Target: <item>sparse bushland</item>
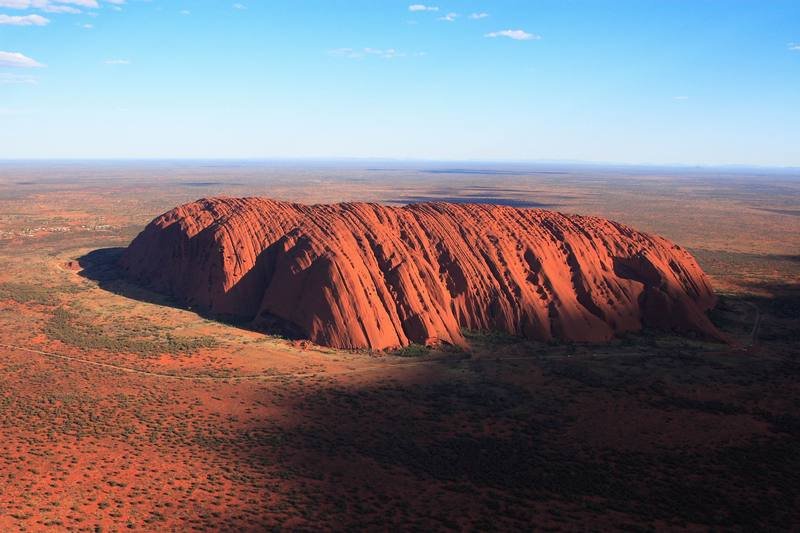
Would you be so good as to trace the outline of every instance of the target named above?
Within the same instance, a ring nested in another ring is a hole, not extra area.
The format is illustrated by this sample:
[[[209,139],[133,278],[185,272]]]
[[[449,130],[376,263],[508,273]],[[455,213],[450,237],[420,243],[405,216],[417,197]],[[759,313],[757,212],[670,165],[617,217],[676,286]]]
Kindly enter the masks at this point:
[[[753,352],[730,351],[716,343],[699,352],[700,342],[654,331],[630,334],[607,345],[537,343],[484,332],[466,333],[474,358],[436,358],[454,347],[436,346],[420,359],[379,358],[366,351],[350,353],[310,347],[301,351],[273,337],[242,334],[174,312],[162,302],[100,287],[68,297],[65,273],[53,269],[54,263],[80,249],[125,245],[153,215],[175,205],[186,192],[160,182],[144,194],[93,195],[88,185],[71,193],[58,183],[58,194],[32,198],[27,204],[106,213],[122,230],[112,235],[78,232],[0,245],[0,269],[16,295],[0,301],[0,338],[22,345],[48,323],[55,309],[63,304],[69,331],[90,324],[99,335],[156,341],[167,334],[190,337],[217,330],[218,348],[164,363],[156,358],[130,363],[139,355],[86,350],[85,359],[118,361],[164,373],[216,376],[253,370],[280,379],[229,381],[160,379],[6,349],[0,374],[0,531],[274,530],[285,529],[468,529],[501,530],[585,528],[635,531],[661,529],[786,530],[800,522],[797,501],[800,370],[796,255],[778,262],[705,253],[714,272],[739,279],[762,273],[785,280],[782,287],[761,287],[775,297],[731,294],[718,327],[747,341],[753,328],[756,305],[763,316]],[[660,227],[682,215],[618,194],[626,212],[646,206]],[[51,303],[19,302],[40,286],[53,286]],[[740,245],[750,230],[763,240],[764,228],[735,218]],[[788,219],[775,216],[771,236],[797,232]],[[734,232],[696,226],[712,239],[728,239]],[[553,182],[550,194],[564,194],[563,186]],[[68,354],[67,346],[41,348]],[[685,204],[694,196],[678,188]],[[25,187],[11,186],[4,192],[16,194]],[[5,212],[25,210],[6,204]],[[337,192],[317,187],[327,197]],[[316,379],[308,374],[330,369]]]
[[[63,307],[59,307],[54,312],[43,330],[48,337],[84,350],[104,350],[114,352],[134,353],[144,356],[152,356],[165,353],[172,354],[180,354],[191,353],[204,348],[213,348],[219,344],[215,339],[207,336],[187,337],[177,336],[157,326],[144,326],[118,321],[102,326],[85,323],[72,313]]]
[[[57,294],[75,294],[83,289],[78,286],[68,285],[56,287],[50,287],[39,285],[11,282],[0,283],[0,300],[11,300],[17,303],[24,304],[53,305],[57,304]]]

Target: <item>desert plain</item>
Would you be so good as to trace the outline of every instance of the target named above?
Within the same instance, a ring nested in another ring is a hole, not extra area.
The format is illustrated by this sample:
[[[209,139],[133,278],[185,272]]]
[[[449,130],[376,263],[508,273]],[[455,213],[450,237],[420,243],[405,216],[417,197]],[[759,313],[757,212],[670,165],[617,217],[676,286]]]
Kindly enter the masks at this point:
[[[0,529],[11,531],[153,531],[377,529],[444,530],[688,529],[759,530],[793,529],[800,520],[800,176],[792,170],[630,167],[553,164],[514,165],[374,162],[65,162],[3,162],[0,176]],[[720,301],[709,316],[729,342],[648,330],[603,343],[534,342],[490,331],[464,331],[468,347],[412,345],[391,351],[339,350],[251,330],[239,324],[214,320],[123,279],[115,265],[121,252],[152,218],[180,204],[211,196],[260,196],[307,203],[354,201],[394,205],[435,200],[459,203],[493,203],[604,217],[663,236],[689,250],[709,276]]]

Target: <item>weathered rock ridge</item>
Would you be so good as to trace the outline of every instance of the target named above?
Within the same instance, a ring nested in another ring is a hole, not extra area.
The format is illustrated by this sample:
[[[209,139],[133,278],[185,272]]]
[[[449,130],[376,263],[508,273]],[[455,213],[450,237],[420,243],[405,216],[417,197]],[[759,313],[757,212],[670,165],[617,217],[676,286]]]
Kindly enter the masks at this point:
[[[176,208],[156,218],[134,239],[120,261],[130,278],[206,312],[253,321],[253,325],[290,334],[332,347],[385,349],[415,343],[464,343],[462,329],[499,330],[537,340],[603,341],[644,326],[694,332],[714,337],[718,334],[704,313],[716,302],[708,280],[689,252],[660,237],[645,234],[608,220],[533,209],[521,209],[499,206],[432,203],[393,207],[363,203],[304,205],[259,198],[215,198],[199,200]]]

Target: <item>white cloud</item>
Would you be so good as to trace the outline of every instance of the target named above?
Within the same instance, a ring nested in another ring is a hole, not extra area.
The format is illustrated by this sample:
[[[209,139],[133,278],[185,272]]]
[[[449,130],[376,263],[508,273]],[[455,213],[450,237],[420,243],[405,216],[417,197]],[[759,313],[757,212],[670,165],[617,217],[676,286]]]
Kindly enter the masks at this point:
[[[34,76],[16,74],[10,73],[0,73],[0,85],[25,84],[31,85],[37,84],[37,80]]]
[[[489,17],[489,14],[484,12],[479,12],[481,13],[473,13],[469,15],[469,18],[473,20],[477,20],[482,19]]]
[[[16,9],[26,9],[30,8],[32,3],[31,0],[0,0],[0,7]]]
[[[459,15],[456,13],[450,12],[443,16],[438,18],[438,20],[441,20],[449,22],[454,22],[455,20]]]
[[[99,6],[97,0],[55,0],[54,4],[55,3],[64,4],[69,4],[87,8],[98,8]]]
[[[192,13],[188,10],[181,10],[179,13],[182,15],[187,16],[191,14]]]
[[[399,51],[393,48],[381,49],[367,47],[362,49],[346,48],[339,48],[328,51],[329,55],[351,59],[362,59],[368,57],[375,57],[385,59],[392,59],[411,56],[418,57],[426,55],[424,52],[418,52],[411,54]]]
[[[338,48],[327,51],[330,55],[339,57],[358,58],[363,57],[363,53],[351,48]]]
[[[788,49],[792,51],[800,51],[800,44],[796,43],[789,43],[788,45]]]
[[[45,12],[50,13],[58,13],[77,14],[81,13],[81,10],[70,6],[48,4],[38,9],[40,9]]]
[[[49,23],[48,19],[39,15],[12,16],[0,14],[0,25],[27,26],[43,26]]]
[[[689,100],[689,96],[682,95],[680,96],[673,96],[672,99],[678,101],[682,101]]]
[[[399,52],[393,48],[387,49],[381,49],[365,48],[364,50],[365,54],[377,56],[386,59],[392,59],[398,57],[405,57],[406,53]]]
[[[130,60],[124,59],[109,59],[105,61],[104,60],[104,64],[109,65],[128,65],[131,63]]]
[[[0,51],[0,67],[8,67],[29,68],[44,67],[44,65],[35,60],[20,53],[12,52]]]
[[[234,3],[232,7],[235,9],[240,10],[244,10],[248,8],[243,4],[239,3],[238,3]]]
[[[98,0],[0,0],[0,7],[5,8],[26,10],[29,9],[34,9],[49,13],[68,13],[72,14],[81,13],[81,8],[92,9],[96,9],[100,7]],[[124,4],[126,0],[104,0],[108,3],[117,6]]]
[[[415,12],[430,11],[435,12],[439,11],[439,7],[435,6],[429,6],[421,4],[413,4],[408,7],[409,11]]]
[[[57,9],[61,7],[74,6],[85,8],[94,9],[99,8],[99,3],[95,0],[32,0],[31,3],[33,8],[39,8],[43,9],[48,7]]]
[[[94,29],[94,25],[89,23],[87,23],[80,26],[84,29],[90,30],[89,29]]]
[[[529,33],[525,31],[521,30],[512,30],[508,29],[510,30],[505,30],[487,33],[485,36],[490,38],[505,37],[515,40],[520,40],[524,41],[533,40],[537,40],[542,39],[540,35]]]

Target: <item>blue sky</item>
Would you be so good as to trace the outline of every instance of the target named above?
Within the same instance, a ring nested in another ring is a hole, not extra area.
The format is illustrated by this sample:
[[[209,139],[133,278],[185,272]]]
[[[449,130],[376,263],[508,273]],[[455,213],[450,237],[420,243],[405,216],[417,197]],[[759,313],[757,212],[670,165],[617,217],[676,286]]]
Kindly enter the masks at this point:
[[[422,4],[392,1],[218,0],[0,0],[0,158],[185,158],[358,157],[458,160],[576,160],[638,163],[800,165],[800,0],[621,0],[433,1]]]

